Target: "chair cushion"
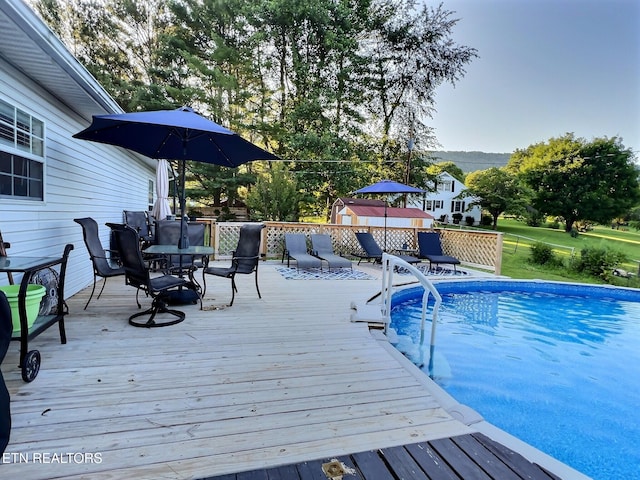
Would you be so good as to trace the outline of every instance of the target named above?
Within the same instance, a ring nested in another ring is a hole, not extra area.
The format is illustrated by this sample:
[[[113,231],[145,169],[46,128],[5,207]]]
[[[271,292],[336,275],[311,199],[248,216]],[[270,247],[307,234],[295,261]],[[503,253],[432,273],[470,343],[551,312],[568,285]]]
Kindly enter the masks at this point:
[[[453,264],[455,265],[460,264],[460,261],[456,258],[451,256],[443,255],[426,255],[426,259],[433,263]]]
[[[204,273],[216,276],[228,278],[232,277],[236,271],[236,269],[232,267],[222,268],[224,267],[209,267],[204,269]]]
[[[186,286],[189,282],[185,279],[181,278],[171,275],[161,275],[163,276],[155,277],[150,279],[150,285],[154,292],[162,291],[181,286]]]

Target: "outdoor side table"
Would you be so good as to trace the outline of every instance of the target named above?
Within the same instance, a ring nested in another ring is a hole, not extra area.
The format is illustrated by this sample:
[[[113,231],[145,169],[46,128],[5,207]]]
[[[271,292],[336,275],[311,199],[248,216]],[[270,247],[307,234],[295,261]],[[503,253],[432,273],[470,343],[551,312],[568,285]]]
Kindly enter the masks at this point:
[[[57,323],[59,328],[61,344],[66,344],[66,334],[64,326],[64,316],[69,312],[64,300],[64,285],[68,258],[70,251],[75,247],[71,244],[66,244],[62,257],[33,257],[14,255],[0,257],[0,272],[19,273],[23,274],[18,295],[18,308],[20,319],[20,332],[12,334],[12,341],[20,341],[20,361],[18,366],[22,371],[22,378],[26,383],[34,380],[39,372],[41,361],[41,356],[38,350],[28,351],[28,343],[51,326]],[[28,285],[37,272],[60,264],[59,280],[57,290],[58,303],[55,313],[47,315],[38,315],[32,326],[28,327],[25,299]]]

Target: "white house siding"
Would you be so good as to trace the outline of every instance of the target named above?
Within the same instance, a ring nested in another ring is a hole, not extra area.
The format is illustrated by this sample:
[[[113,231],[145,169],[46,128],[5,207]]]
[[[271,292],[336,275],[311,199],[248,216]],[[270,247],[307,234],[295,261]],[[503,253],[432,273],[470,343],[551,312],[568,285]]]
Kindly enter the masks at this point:
[[[81,118],[73,109],[58,100],[41,87],[0,59],[0,98],[45,122],[45,145],[44,202],[0,198],[0,227],[4,240],[12,243],[8,254],[37,255],[60,255],[66,243],[73,243],[75,248],[70,256],[65,296],[70,296],[91,283],[93,278],[92,267],[83,241],[81,227],[73,222],[73,218],[91,216],[98,222],[103,246],[108,247],[110,233],[104,222],[122,222],[122,209],[147,210],[149,181],[156,179],[152,164],[124,150],[105,145],[73,139],[72,135],[89,125],[90,119]],[[1,275],[0,284],[7,282]]]

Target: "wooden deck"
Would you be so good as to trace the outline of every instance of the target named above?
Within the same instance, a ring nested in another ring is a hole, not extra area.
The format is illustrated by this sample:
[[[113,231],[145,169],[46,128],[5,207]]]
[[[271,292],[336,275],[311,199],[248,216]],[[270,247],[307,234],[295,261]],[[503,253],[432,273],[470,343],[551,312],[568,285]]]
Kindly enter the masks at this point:
[[[302,462],[297,464],[213,477],[205,480],[322,480],[326,478],[340,478],[341,473],[348,479],[359,480],[394,480],[399,479],[422,480],[437,479],[518,480],[560,480],[557,476],[530,462],[518,454],[482,434],[468,434],[459,436],[403,446],[391,447],[334,458]]]
[[[364,299],[379,288],[379,280],[286,280],[268,263],[260,271],[261,300],[257,298],[251,275],[238,278],[238,293],[233,307],[223,307],[230,298],[230,284],[223,279],[210,279],[203,311],[194,306],[181,307],[188,315],[182,324],[156,329],[144,329],[128,326],[127,317],[136,310],[135,292],[118,278],[109,280],[103,296],[82,310],[91,289],[86,289],[68,300],[70,312],[66,320],[68,344],[60,345],[57,328],[52,328],[31,342],[29,348],[41,350],[43,367],[33,383],[23,383],[18,367],[18,344],[13,341],[2,367],[12,399],[12,438],[0,465],[1,478],[32,479],[77,478],[106,479],[193,479],[265,468],[467,434],[475,431],[449,415],[422,382],[371,336],[366,325],[349,322],[350,304],[353,299]]]

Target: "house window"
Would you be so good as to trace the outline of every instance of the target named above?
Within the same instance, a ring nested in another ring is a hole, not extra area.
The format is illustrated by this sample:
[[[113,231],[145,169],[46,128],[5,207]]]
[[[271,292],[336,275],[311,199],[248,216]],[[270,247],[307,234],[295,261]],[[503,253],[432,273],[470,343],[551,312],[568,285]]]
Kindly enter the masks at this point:
[[[453,181],[448,180],[444,180],[442,181],[437,183],[437,191],[440,192],[453,192]]]
[[[451,204],[451,212],[454,213],[461,213],[465,211],[465,202],[463,201],[458,201],[454,200]]]
[[[426,200],[425,205],[425,211],[433,211],[437,209],[442,209],[444,205],[444,201],[442,200]]]
[[[149,180],[148,189],[148,209],[150,212],[153,208],[154,204],[154,193],[155,189],[154,186],[154,182],[153,180]]]
[[[0,197],[5,197],[43,201],[44,169],[44,122],[0,99]]]

